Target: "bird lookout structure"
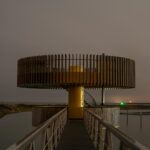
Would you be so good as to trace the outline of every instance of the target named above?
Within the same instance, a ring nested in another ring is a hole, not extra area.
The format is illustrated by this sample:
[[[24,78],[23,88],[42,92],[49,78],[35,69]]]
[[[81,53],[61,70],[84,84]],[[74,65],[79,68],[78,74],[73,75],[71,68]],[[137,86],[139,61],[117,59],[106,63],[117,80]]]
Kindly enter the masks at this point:
[[[132,60],[127,58],[121,57],[101,55],[85,54],[87,55],[81,54],[57,54],[55,55],[32,56],[30,57],[22,58],[18,60],[18,65],[17,86],[20,87],[30,88],[47,89],[66,89],[68,92],[68,117],[74,119],[79,119],[83,118],[84,100],[84,88],[103,88],[101,89],[108,88],[123,88],[121,89],[134,88],[135,86],[135,62]]]

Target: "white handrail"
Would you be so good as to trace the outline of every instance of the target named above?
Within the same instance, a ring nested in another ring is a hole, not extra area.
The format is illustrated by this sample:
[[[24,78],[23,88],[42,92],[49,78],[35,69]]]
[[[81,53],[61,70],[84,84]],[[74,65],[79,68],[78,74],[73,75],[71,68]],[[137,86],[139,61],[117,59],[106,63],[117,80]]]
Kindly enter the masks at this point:
[[[46,150],[44,149],[49,148],[51,150],[57,147],[57,145],[63,130],[65,125],[66,125],[67,119],[67,108],[64,108],[64,109],[60,111],[53,116],[48,120],[41,125],[41,126],[37,128],[33,131],[30,133],[25,137],[23,139],[7,148],[7,150],[31,150],[36,150],[36,143],[37,137],[40,138],[40,149]]]
[[[105,149],[111,150],[113,149],[112,146],[110,134],[112,134],[119,139],[120,143],[120,149],[127,148],[125,149],[140,150],[149,150],[148,148],[140,143],[134,139],[125,134],[118,129],[113,126],[109,123],[105,121],[98,115],[87,109],[85,109],[84,116],[85,124],[89,134],[94,143],[95,147],[100,150]]]

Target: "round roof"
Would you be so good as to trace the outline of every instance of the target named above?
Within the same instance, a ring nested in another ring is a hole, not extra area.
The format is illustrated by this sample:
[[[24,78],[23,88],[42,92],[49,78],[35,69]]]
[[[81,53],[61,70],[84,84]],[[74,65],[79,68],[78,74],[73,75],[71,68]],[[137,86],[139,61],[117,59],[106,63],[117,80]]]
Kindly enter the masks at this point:
[[[22,58],[18,60],[18,68],[17,83],[18,87],[35,88],[67,88],[73,86],[83,86],[86,88],[99,88],[103,87],[110,88],[135,88],[135,61],[128,58],[112,56],[107,56],[103,54],[102,55],[82,54],[75,55],[73,54],[55,54],[57,55],[52,55],[34,56],[30,57]]]

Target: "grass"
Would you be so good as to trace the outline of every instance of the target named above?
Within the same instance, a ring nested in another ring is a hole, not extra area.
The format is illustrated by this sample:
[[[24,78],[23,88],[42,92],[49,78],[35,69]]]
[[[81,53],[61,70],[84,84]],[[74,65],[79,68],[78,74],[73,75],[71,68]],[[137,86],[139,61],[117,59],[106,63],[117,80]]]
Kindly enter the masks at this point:
[[[22,112],[31,111],[34,106],[35,105],[31,105],[17,104],[12,105],[6,104],[0,104],[0,118],[1,118],[8,114],[13,113]]]

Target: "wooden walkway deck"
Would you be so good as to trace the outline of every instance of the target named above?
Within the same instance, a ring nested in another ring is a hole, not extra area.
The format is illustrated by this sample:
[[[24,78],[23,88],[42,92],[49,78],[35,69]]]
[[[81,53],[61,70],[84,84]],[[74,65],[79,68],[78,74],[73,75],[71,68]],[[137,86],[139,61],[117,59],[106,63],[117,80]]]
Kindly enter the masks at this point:
[[[83,120],[68,120],[66,127],[65,126],[64,132],[62,136],[59,144],[57,148],[57,150],[95,150],[95,149],[92,142],[89,137],[85,127],[84,124]]]

